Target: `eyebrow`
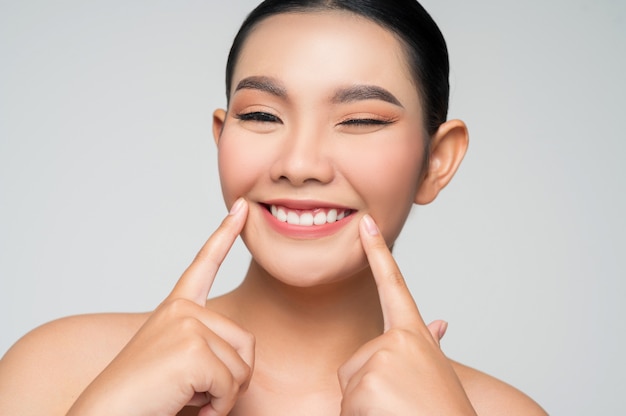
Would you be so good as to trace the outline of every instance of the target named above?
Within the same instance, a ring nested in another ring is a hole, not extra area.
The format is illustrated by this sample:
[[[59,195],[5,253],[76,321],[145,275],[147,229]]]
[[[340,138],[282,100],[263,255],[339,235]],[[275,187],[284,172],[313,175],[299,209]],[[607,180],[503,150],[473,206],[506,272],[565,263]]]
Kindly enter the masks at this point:
[[[372,85],[355,85],[348,87],[339,89],[332,98],[332,103],[345,103],[364,100],[381,100],[395,105],[404,108],[398,99],[389,91],[381,87]]]
[[[330,100],[334,103],[346,103],[367,100],[381,100],[403,108],[404,108],[398,99],[390,92],[382,87],[371,85],[356,85],[338,89]],[[252,89],[262,91],[283,99],[287,99],[287,91],[281,82],[271,77],[263,76],[253,76],[242,79],[236,86],[235,92],[244,89]]]
[[[235,92],[244,89],[251,89],[263,91],[280,98],[287,98],[287,93],[286,88],[278,81],[270,77],[262,76],[253,76],[242,79],[237,85]]]

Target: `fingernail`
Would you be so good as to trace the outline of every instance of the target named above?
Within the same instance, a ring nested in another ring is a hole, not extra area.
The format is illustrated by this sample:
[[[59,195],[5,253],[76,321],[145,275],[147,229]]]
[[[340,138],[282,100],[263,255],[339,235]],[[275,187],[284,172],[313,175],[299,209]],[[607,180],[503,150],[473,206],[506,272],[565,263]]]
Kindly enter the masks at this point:
[[[439,339],[440,340],[443,338],[446,332],[448,327],[448,323],[447,321],[443,321],[440,326],[438,331]]]
[[[241,198],[237,199],[231,208],[229,215],[234,215],[239,212],[242,208],[244,204],[244,199],[240,197]]]
[[[369,214],[367,214],[363,216],[362,220],[368,233],[373,236],[379,234],[379,230],[377,226],[372,218]]]

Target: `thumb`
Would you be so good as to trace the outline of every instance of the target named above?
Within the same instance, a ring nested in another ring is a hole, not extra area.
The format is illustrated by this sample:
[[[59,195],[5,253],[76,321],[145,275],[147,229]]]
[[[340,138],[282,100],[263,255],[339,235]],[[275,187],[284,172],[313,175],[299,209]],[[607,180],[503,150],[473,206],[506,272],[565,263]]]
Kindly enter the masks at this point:
[[[448,322],[441,320],[436,320],[431,322],[427,327],[436,343],[439,345],[441,340],[444,336],[447,330],[448,326]]]

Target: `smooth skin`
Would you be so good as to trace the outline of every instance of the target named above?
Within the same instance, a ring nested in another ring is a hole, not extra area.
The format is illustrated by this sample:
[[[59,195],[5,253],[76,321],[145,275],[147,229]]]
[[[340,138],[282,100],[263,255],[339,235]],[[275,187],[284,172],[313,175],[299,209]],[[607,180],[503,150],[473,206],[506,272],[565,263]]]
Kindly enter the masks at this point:
[[[15,344],[0,361],[0,415],[255,415],[545,415],[544,411],[526,396],[503,382],[447,359],[438,344],[447,326],[442,320],[426,326],[390,250],[413,204],[429,204],[454,176],[469,142],[465,124],[455,119],[444,123],[432,138],[426,159],[420,101],[404,62],[402,48],[394,36],[372,22],[343,12],[275,15],[258,26],[244,48],[234,76],[235,85],[252,76],[266,77],[285,90],[281,96],[251,87],[232,92],[230,109],[214,112],[214,135],[218,148],[223,194],[230,212],[181,277],[169,296],[151,313],[76,316],[55,321],[34,330]],[[354,208],[350,221],[334,236],[298,241],[271,231],[263,217],[264,201],[279,198],[334,202]],[[236,290],[206,301],[219,266],[239,234],[254,257],[243,282]],[[333,100],[339,91],[352,84],[381,86],[396,96],[400,106],[381,99]],[[251,112],[276,115],[260,120],[240,117]],[[378,116],[389,123],[371,123]],[[324,76],[311,76],[311,67]]]
[[[218,269],[244,224],[247,212],[247,204],[241,199],[234,204],[230,214],[210,238],[168,296],[113,361],[85,391],[67,415],[100,415],[125,414],[139,403],[143,404],[137,414],[154,415],[174,415],[186,405],[202,406],[201,416],[226,415],[234,405],[239,394],[245,390],[254,368],[254,336],[226,318],[206,308],[206,300]],[[137,373],[144,376],[141,383],[135,382]]]
[[[362,219],[359,229],[361,240],[378,289],[384,324],[384,333],[361,347],[339,370],[339,378],[343,394],[341,415],[382,414],[425,414],[476,415],[474,410],[450,362],[441,351],[439,344],[441,332],[434,333],[424,323],[402,275],[377,227],[372,218],[367,215]]]
[[[121,314],[71,317],[49,323],[22,338],[0,361],[0,414],[39,415],[43,410],[50,415],[66,415],[226,415],[237,400],[247,401],[246,389],[253,375],[255,358],[254,337],[235,323],[201,305],[208,294],[218,268],[242,227],[247,213],[245,200],[239,200],[223,223],[209,239],[163,303],[150,315]],[[545,415],[532,400],[513,388],[487,375],[448,360],[439,348],[439,341],[445,332],[445,322],[437,321],[426,327],[393,257],[373,220],[366,215],[359,226],[360,236],[378,288],[385,329],[383,334],[362,346],[337,371],[340,387],[341,415],[377,414],[524,415]],[[328,414],[324,404],[285,413],[275,407],[263,408],[253,401],[245,403],[246,411],[232,411],[230,415],[299,414]],[[114,360],[102,370],[101,366],[110,359]],[[92,378],[96,379],[85,389],[86,383]],[[117,348],[127,342],[120,353]]]

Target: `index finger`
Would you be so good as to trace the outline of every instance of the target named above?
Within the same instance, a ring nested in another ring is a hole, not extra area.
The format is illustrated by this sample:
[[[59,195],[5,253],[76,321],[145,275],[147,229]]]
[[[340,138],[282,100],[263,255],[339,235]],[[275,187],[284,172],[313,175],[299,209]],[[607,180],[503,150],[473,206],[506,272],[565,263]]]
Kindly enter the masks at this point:
[[[372,271],[378,290],[384,321],[384,332],[392,328],[410,328],[414,329],[418,326],[425,326],[416,304],[407,286],[402,274],[377,226],[370,215],[366,215],[362,218],[359,228],[361,241]]]
[[[244,226],[248,209],[247,202],[241,197],[233,205],[229,214],[207,241],[200,250],[193,261],[179,279],[167,299],[174,299],[181,298],[190,300],[200,305],[204,306],[216,274],[221,264]]]

